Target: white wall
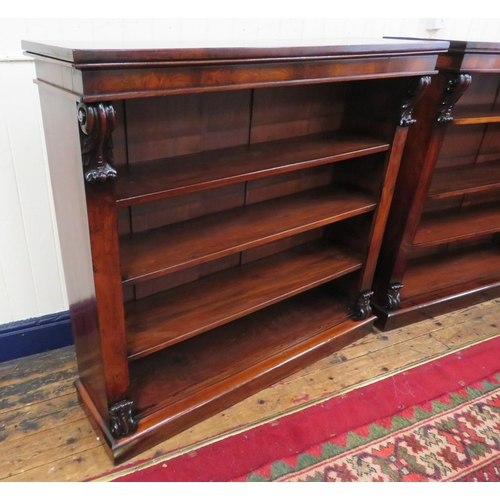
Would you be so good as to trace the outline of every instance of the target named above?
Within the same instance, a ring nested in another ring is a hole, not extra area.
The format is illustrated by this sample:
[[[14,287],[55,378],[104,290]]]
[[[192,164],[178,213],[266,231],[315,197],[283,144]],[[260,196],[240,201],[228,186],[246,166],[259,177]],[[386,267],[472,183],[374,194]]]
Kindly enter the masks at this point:
[[[20,39],[47,40],[197,40],[202,45],[204,41],[218,39],[289,39],[356,36],[377,37],[390,36],[429,37],[490,41],[500,41],[500,18],[466,18],[446,19],[446,28],[435,31],[427,31],[428,18],[317,18],[279,18],[253,19],[241,18],[115,19],[48,19],[0,19],[0,325],[15,321],[67,310],[68,306],[60,257],[43,137],[33,62],[21,54]]]

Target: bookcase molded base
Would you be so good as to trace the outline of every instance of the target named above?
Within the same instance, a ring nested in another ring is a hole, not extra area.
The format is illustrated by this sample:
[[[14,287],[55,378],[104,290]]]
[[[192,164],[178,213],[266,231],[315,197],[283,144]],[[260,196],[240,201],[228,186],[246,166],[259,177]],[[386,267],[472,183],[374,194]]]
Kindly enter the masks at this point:
[[[497,277],[489,280],[484,279],[474,285],[467,283],[430,293],[412,297],[402,301],[400,307],[396,310],[389,310],[376,303],[372,303],[373,311],[377,318],[374,324],[379,330],[386,331],[395,329],[414,323],[432,318],[437,315],[444,314],[480,303],[500,296],[500,282]]]
[[[75,383],[79,398],[98,433],[105,440],[107,451],[115,465],[122,463],[127,460],[199,422],[250,396],[309,365],[337,351],[371,332],[375,316],[371,316],[367,319],[360,321],[348,320],[334,327],[324,331],[287,350],[285,359],[281,353],[262,361],[233,376],[233,381],[215,384],[203,392],[203,399],[198,396],[184,399],[180,403],[160,408],[154,413],[149,414],[139,421],[137,429],[132,435],[119,439],[113,438],[109,427],[97,410],[80,378]]]

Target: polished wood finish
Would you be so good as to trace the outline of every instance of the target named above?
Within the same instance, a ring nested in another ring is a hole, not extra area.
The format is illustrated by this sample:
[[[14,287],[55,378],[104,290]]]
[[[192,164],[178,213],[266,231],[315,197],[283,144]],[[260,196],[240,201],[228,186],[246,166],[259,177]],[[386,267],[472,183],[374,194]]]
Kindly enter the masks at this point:
[[[448,197],[454,197],[471,193],[485,193],[500,188],[500,163],[497,161],[480,163],[455,166],[453,169],[440,169],[435,171],[431,183],[428,193],[429,199],[436,199]]]
[[[491,43],[451,42],[449,51],[438,58],[439,75],[433,78],[429,90],[415,106],[416,126],[410,129],[374,282],[374,306],[378,314],[377,327],[390,329],[424,318],[426,314],[437,314],[494,297],[500,292],[500,261],[498,257],[498,233],[500,229],[500,194],[499,147],[500,45]],[[391,289],[397,285],[401,300],[394,302],[390,299]]]
[[[80,128],[80,146],[70,152],[80,161],[73,173],[84,187],[86,206],[84,230],[91,260],[84,263],[92,285],[89,314],[83,317],[76,340],[78,357],[87,356],[95,365],[93,378],[80,377],[76,384],[81,400],[116,464],[133,456],[369,333],[375,317],[371,310],[372,280],[408,131],[415,124],[413,109],[428,87],[438,54],[447,48],[448,42],[381,41],[341,44],[194,48],[100,49],[22,42],[26,52],[35,57],[40,92],[75,109],[74,126]],[[91,341],[84,336],[87,322]],[[64,162],[65,150],[56,160]],[[51,126],[57,132],[57,120]]]
[[[164,466],[170,467],[169,459],[183,453],[196,453],[199,448],[237,433],[243,433],[255,426],[270,422],[279,423],[279,418],[334,397],[340,402],[345,393],[449,354],[466,349],[470,345],[499,335],[498,310],[500,298],[439,316],[429,318],[386,334],[375,329],[359,340],[247,398],[128,460],[127,465],[161,460],[165,460]],[[73,382],[78,373],[74,346],[64,348],[6,362],[0,364],[0,411],[2,452],[0,456],[0,481],[17,487],[21,483],[62,482],[78,482],[105,475],[107,480],[120,475],[121,466],[111,466],[106,450],[107,445],[104,439],[96,439],[96,434],[84,412],[84,406],[78,404]],[[211,362],[204,358],[204,367]]]
[[[141,450],[147,448],[151,442],[158,442],[158,437],[154,431],[154,423],[163,420],[168,423],[160,433],[167,436],[180,431],[191,425],[193,419],[200,420],[230,405],[255,392],[261,383],[261,379],[275,378],[279,380],[300,368],[311,363],[367,334],[371,329],[374,316],[357,323],[349,317],[349,306],[341,299],[332,303],[332,292],[315,289],[309,293],[260,311],[243,319],[191,339],[131,364],[133,383],[129,392],[135,399],[140,417],[139,435],[146,441],[141,444]],[[115,444],[115,454],[124,460],[129,452],[126,440]],[[158,401],[158,394],[164,394],[164,399]],[[130,436],[129,441],[135,440],[137,436]],[[352,335],[353,327],[356,333]]]
[[[430,212],[423,215],[414,240],[414,246],[427,246],[460,241],[477,236],[496,233],[500,231],[500,212],[498,208],[498,203],[490,205],[475,206],[458,211],[454,210],[449,210],[434,213]]]
[[[496,123],[500,122],[500,110],[492,110],[488,108],[470,106],[459,110],[452,120],[455,125],[464,125],[479,124]]]
[[[108,404],[111,405],[121,400],[128,388],[128,366],[125,360],[124,344],[125,340],[125,328],[122,291],[118,257],[119,251],[116,218],[116,208],[112,182],[93,185],[86,185],[86,193],[90,241],[92,252],[92,265],[96,298],[98,305],[98,317],[101,343],[102,355],[106,361],[105,368],[105,376]],[[103,234],[107,235],[106,239],[101,238]]]
[[[361,193],[357,193],[321,188],[245,206],[134,234],[123,236],[120,245],[121,253],[122,278],[124,283],[133,283],[140,280],[156,277],[264,244],[298,233],[314,229],[373,210],[376,205],[376,201]],[[244,233],[238,231],[238,227],[245,227]]]
[[[61,63],[66,62],[75,63],[75,68],[82,64],[99,66],[112,63],[149,66],[155,63],[163,65],[175,65],[187,60],[193,65],[204,65],[218,59],[227,60],[232,59],[234,63],[252,59],[261,59],[265,62],[273,59],[308,58],[342,59],[352,57],[369,57],[375,54],[397,55],[406,53],[423,55],[448,48],[449,42],[430,40],[424,41],[400,40],[396,42],[388,39],[351,37],[345,38],[336,37],[323,40],[320,45],[318,39],[266,40],[261,41],[249,40],[216,41],[208,42],[202,47],[197,43],[177,41],[173,42],[142,42],[138,41],[118,42],[86,42],[53,44],[34,41],[23,41],[22,46],[29,53],[56,59]]]
[[[100,334],[92,264],[92,258],[84,184],[82,159],[80,151],[79,128],[76,123],[75,103],[66,99],[61,101],[54,93],[40,88],[40,96],[48,159],[51,166],[51,181],[59,235],[63,265],[73,333],[78,360],[79,376],[100,412],[105,416],[108,406],[108,402],[103,361],[103,348]]]
[[[345,250],[329,246],[314,244],[308,244],[218,273],[147,298],[129,303],[125,310],[127,329],[129,358],[142,356],[248,314],[252,312],[346,274],[360,269],[363,260]]]
[[[199,154],[182,156],[167,160],[159,160],[131,165],[121,173],[117,185],[118,207],[158,200],[167,197],[255,179],[358,157],[388,150],[390,145],[379,140],[342,134],[329,134],[311,137],[307,136],[273,142],[267,142],[227,149],[203,152]]]
[[[450,286],[465,282],[488,278],[498,281],[500,273],[498,262],[500,251],[496,245],[480,246],[448,253],[445,258],[439,254],[413,260],[406,273],[406,281],[409,285],[401,290],[403,298],[422,294],[431,290],[445,289]]]
[[[256,47],[245,43],[232,42],[230,47],[222,46],[203,48],[193,46],[158,48],[130,47],[110,48],[91,45],[78,48],[23,40],[22,47],[28,54],[37,58],[39,85],[50,87],[75,98],[82,96],[85,102],[92,102],[181,93],[288,85],[302,83],[317,83],[372,78],[419,75],[434,71],[436,53],[442,51],[448,46],[448,42],[436,41],[417,42],[411,41],[367,40],[353,39],[326,41],[322,44],[292,41],[266,44]],[[57,72],[52,71],[54,64],[58,65]]]

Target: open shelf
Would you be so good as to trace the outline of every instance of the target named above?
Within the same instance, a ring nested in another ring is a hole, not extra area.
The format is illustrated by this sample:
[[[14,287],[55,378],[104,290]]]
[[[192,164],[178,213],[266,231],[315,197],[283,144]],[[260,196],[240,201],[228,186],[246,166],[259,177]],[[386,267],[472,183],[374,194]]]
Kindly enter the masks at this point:
[[[250,263],[239,267],[229,269],[146,298],[125,304],[125,316],[127,336],[127,348],[129,360],[140,357],[204,332],[341,276],[361,268],[362,260],[352,252],[321,242],[312,242]]]
[[[500,246],[492,244],[478,246],[474,248],[468,248],[453,252],[448,252],[420,258],[410,261],[404,277],[404,287],[401,293],[403,299],[427,293],[436,290],[442,290],[461,283],[472,282],[494,276],[500,281]]]
[[[227,392],[229,387],[239,387],[258,366],[265,366],[264,373],[282,365],[284,361],[306,353],[338,336],[340,342],[342,336],[328,331],[349,320],[350,304],[343,298],[335,295],[327,288],[319,287],[279,303],[240,319],[138,360],[130,364],[131,391],[134,395],[140,419],[164,407],[171,407],[173,416],[178,412],[184,401],[189,400],[189,406],[196,400],[196,406],[200,406],[214,398],[219,391]],[[296,351],[294,356],[289,356],[292,350]],[[356,324],[352,321],[350,327]]]
[[[134,283],[144,279],[154,278],[198,264],[319,227],[374,210],[377,201],[364,194],[327,187],[286,196],[218,213],[131,235],[122,236],[120,241],[122,278],[124,283]]]
[[[487,191],[500,187],[500,161],[487,162],[436,169],[432,181],[428,194],[428,199],[438,199],[465,194]]]
[[[414,245],[419,246],[427,246],[460,241],[471,237],[490,234],[500,231],[500,211],[498,203],[484,206],[475,206],[460,210],[449,210],[444,211],[424,214],[414,240]]]
[[[197,191],[315,166],[385,151],[389,149],[390,145],[380,140],[337,132],[333,132],[261,143],[209,151],[159,160],[144,162],[128,166],[118,167],[119,173],[116,182],[116,194],[118,207],[122,207],[156,200],[175,195]]]
[[[500,123],[500,109],[492,110],[491,107],[481,106],[457,106],[454,112],[453,121],[452,123],[456,125],[472,125],[477,124]]]
[[[67,280],[80,378],[75,384],[81,400],[117,465],[368,334],[375,319],[369,306],[376,264],[409,131],[417,117],[417,103],[435,70],[438,56],[446,53],[449,42],[388,40],[330,41],[324,46],[287,44],[274,47],[207,47],[93,48],[27,43],[23,45],[35,59],[62,250],[65,269],[79,278]]]

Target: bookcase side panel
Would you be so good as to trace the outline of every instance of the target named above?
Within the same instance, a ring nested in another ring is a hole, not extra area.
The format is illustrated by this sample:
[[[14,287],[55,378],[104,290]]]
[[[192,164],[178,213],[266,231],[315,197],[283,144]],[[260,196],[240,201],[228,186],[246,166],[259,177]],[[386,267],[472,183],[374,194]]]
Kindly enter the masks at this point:
[[[106,393],[97,308],[95,293],[91,251],[83,175],[83,170],[77,121],[76,103],[70,99],[40,87],[40,96],[47,151],[57,223],[72,325],[80,377],[102,416],[106,414],[108,405]]]

